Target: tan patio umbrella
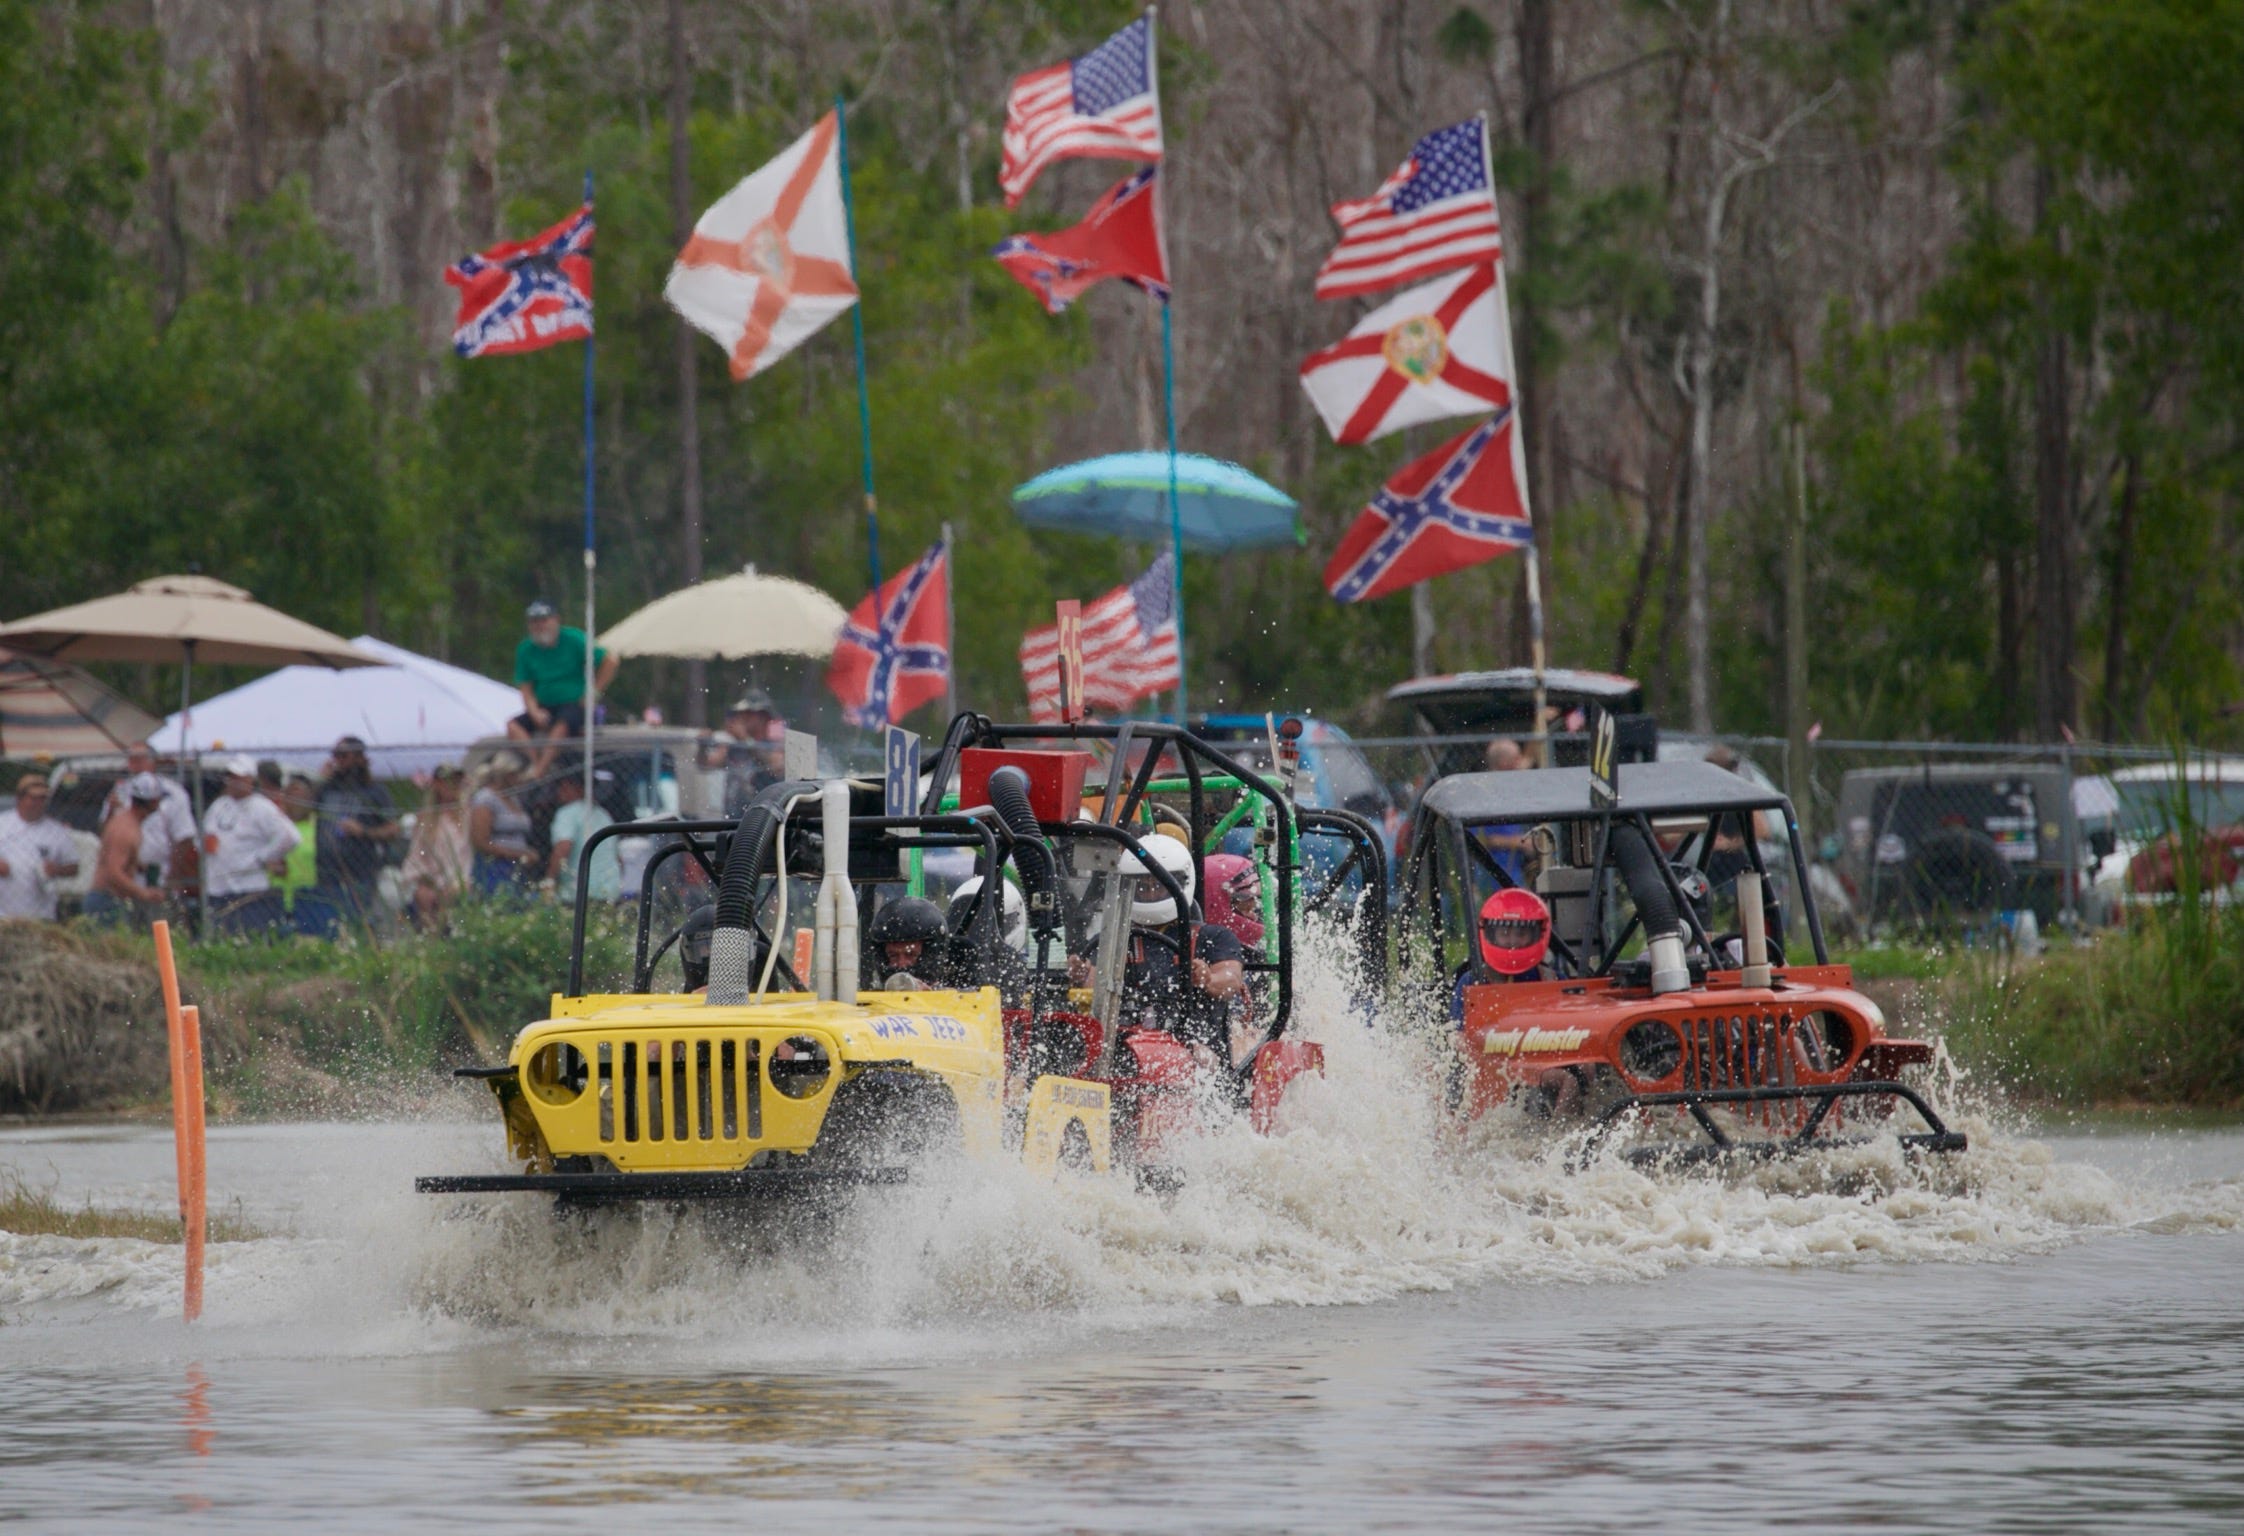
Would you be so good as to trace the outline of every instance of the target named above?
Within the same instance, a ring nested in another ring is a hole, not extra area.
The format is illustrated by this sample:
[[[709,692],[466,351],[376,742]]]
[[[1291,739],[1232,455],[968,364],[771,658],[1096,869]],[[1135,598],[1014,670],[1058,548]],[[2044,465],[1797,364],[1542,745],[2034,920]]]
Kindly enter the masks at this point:
[[[156,719],[76,666],[0,648],[0,755],[15,757],[76,755],[119,751],[134,741],[145,739],[161,725]]]
[[[0,646],[64,661],[115,660],[181,664],[181,714],[191,719],[191,676],[195,663],[268,667],[303,664],[340,668],[384,665],[383,659],[357,649],[347,640],[256,602],[248,591],[203,575],[153,577],[119,593],[0,625]],[[201,774],[190,773],[198,824],[201,816]]]
[[[601,641],[615,655],[671,657],[692,660],[738,660],[761,655],[791,655],[818,658],[828,657],[847,618],[846,610],[826,593],[798,580],[759,573],[751,565],[738,574],[714,579],[665,595],[609,628]]]

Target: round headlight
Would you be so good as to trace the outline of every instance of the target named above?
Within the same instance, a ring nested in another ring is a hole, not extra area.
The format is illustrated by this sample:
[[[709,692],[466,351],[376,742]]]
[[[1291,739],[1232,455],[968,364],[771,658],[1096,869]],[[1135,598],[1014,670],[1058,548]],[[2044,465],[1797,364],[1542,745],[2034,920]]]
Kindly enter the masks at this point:
[[[1673,1074],[1680,1066],[1682,1055],[1682,1041],[1673,1026],[1663,1019],[1644,1019],[1635,1024],[1623,1035],[1619,1049],[1619,1061],[1622,1068],[1632,1078],[1648,1082],[1661,1080]]]
[[[794,1036],[774,1048],[768,1067],[768,1074],[773,1087],[790,1098],[803,1099],[815,1096],[824,1085],[832,1070],[831,1060],[824,1046],[812,1036]]]

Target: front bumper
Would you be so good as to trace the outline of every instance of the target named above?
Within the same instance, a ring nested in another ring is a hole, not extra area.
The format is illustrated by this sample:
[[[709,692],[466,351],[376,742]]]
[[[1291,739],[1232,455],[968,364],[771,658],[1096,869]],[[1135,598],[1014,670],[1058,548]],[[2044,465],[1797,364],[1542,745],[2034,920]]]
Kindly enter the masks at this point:
[[[1762,1158],[1795,1155],[1863,1139],[1816,1135],[1841,1099],[1891,1095],[1906,1102],[1924,1121],[1927,1130],[1899,1135],[1900,1146],[1911,1152],[1953,1153],[1968,1150],[1967,1135],[1950,1129],[1916,1089],[1892,1080],[1860,1080],[1833,1084],[1704,1089],[1631,1095],[1604,1108],[1593,1123],[1583,1156],[1591,1156],[1627,1115],[1643,1110],[1677,1107],[1685,1109],[1706,1138],[1698,1143],[1630,1148],[1625,1155],[1635,1164],[1694,1164],[1735,1157]],[[1814,1107],[1794,1132],[1778,1140],[1737,1141],[1708,1112],[1708,1107],[1814,1101]]]
[[[575,1172],[422,1176],[415,1179],[415,1191],[428,1194],[551,1193],[572,1204],[600,1204],[659,1201],[770,1199],[813,1201],[825,1194],[854,1187],[904,1184],[911,1178],[907,1168],[825,1169],[781,1167],[708,1171]]]

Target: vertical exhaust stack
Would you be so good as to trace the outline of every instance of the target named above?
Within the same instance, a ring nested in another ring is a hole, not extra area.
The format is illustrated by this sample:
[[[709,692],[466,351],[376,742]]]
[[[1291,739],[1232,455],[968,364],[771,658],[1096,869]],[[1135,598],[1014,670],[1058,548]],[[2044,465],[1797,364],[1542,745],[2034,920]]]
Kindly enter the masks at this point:
[[[1743,945],[1742,987],[1768,988],[1773,980],[1768,951],[1762,875],[1751,870],[1738,873],[1735,886]]]
[[[1690,982],[1681,917],[1662,871],[1662,857],[1657,848],[1638,826],[1626,822],[1614,825],[1610,837],[1613,856],[1635,904],[1645,934],[1650,965],[1649,989],[1655,996],[1688,989]]]
[[[816,945],[814,991],[821,1000],[855,1003],[858,991],[859,949],[858,906],[849,878],[850,790],[847,780],[831,780],[822,789],[824,868],[814,910]]]

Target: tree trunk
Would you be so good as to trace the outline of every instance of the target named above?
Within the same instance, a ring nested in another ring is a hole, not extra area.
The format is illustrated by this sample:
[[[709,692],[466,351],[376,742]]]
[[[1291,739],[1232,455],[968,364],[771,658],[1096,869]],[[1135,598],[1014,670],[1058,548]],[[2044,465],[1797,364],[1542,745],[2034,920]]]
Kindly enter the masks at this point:
[[[1504,259],[1515,272],[1525,270],[1532,282],[1542,276],[1540,260],[1555,150],[1553,11],[1551,0],[1522,0],[1516,30],[1522,93],[1522,137],[1532,161],[1521,197],[1519,228],[1506,231]],[[1515,367],[1519,409],[1517,425],[1525,458],[1534,539],[1546,575],[1551,568],[1553,498],[1551,392],[1541,361],[1537,338],[1538,306],[1518,301],[1518,289],[1513,289]],[[1530,615],[1524,597],[1515,604],[1514,649],[1520,660],[1528,660]],[[1544,593],[1546,610],[1553,594]]]
[[[2112,545],[2102,699],[2099,734],[2107,742],[2118,739],[2118,701],[2125,683],[2127,605],[2139,480],[2139,462],[2135,453],[2129,453],[2122,464],[2125,481],[2116,514]]]
[[[699,446],[695,331],[681,316],[676,322],[675,350],[679,387],[681,576],[685,586],[700,582],[703,572],[702,492]],[[682,250],[692,233],[694,218],[691,200],[689,138],[692,80],[685,31],[684,0],[667,0],[669,86],[670,174],[674,245]],[[687,662],[684,723],[695,728],[708,723],[706,663],[696,660]]]
[[[499,100],[503,89],[505,0],[485,0],[485,13],[475,39],[468,158],[462,178],[462,221],[471,245],[487,245],[499,237]]]
[[[1685,575],[1684,643],[1690,729],[1703,734],[1713,731],[1709,626],[1709,560],[1707,526],[1711,487],[1712,379],[1715,332],[1719,309],[1719,280],[1716,268],[1720,231],[1719,199],[1710,209],[1706,229],[1699,323],[1691,343],[1690,361],[1691,409],[1687,485],[1681,516]]]

